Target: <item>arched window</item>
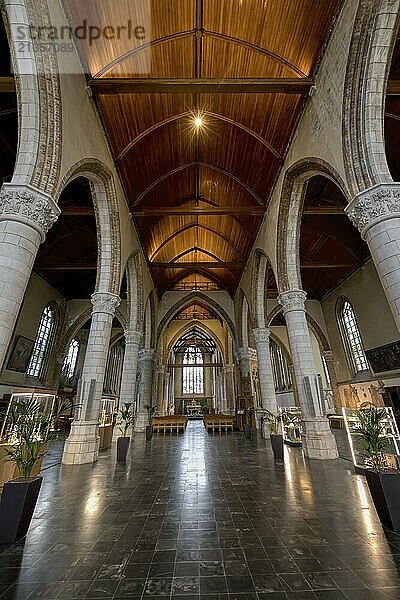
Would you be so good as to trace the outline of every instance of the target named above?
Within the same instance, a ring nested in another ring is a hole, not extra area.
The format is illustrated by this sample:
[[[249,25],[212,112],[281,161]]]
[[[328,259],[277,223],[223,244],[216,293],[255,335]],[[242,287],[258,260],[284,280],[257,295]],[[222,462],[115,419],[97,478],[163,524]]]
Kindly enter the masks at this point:
[[[44,371],[46,354],[50,346],[55,326],[55,317],[54,312],[50,305],[43,310],[37,333],[35,342],[27,370],[27,374],[31,376],[38,377],[43,374]]]
[[[62,368],[62,375],[65,381],[69,381],[73,380],[75,373],[80,344],[79,339],[73,338],[70,344],[67,355],[65,357],[64,362]]]
[[[287,360],[279,344],[274,340],[270,338],[270,351],[272,368],[276,392],[285,391],[292,389],[291,375]]]
[[[338,305],[337,315],[339,326],[342,336],[348,359],[353,369],[356,373],[361,371],[368,370],[369,366],[363,344],[361,335],[353,308],[350,302],[346,298],[342,298]]]
[[[204,394],[204,367],[202,366],[204,362],[202,353],[198,347],[191,346],[186,349],[183,359],[183,394]]]
[[[106,395],[119,396],[125,350],[125,340],[123,339],[114,344],[109,350],[107,364],[105,374],[103,389],[103,393]]]

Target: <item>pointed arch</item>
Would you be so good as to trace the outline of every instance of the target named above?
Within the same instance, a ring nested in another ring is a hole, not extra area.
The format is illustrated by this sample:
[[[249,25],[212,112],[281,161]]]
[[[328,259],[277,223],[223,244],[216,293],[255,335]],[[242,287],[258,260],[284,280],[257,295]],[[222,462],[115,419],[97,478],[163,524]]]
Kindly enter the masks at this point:
[[[114,176],[108,167],[98,159],[92,158],[87,158],[76,163],[72,166],[64,177],[57,191],[57,199],[63,190],[70,182],[78,177],[86,177],[90,182],[96,221],[98,248],[98,263],[97,268],[96,291],[110,292],[117,295],[120,289],[121,269],[121,242],[119,212]]]
[[[233,339],[235,339],[235,327],[231,318],[223,308],[212,298],[200,292],[196,291],[188,294],[176,302],[167,312],[160,321],[157,330],[157,343],[158,345],[163,332],[169,323],[174,317],[179,312],[184,308],[190,305],[196,300],[200,303],[202,303],[218,314],[222,321],[226,323],[229,329]]]

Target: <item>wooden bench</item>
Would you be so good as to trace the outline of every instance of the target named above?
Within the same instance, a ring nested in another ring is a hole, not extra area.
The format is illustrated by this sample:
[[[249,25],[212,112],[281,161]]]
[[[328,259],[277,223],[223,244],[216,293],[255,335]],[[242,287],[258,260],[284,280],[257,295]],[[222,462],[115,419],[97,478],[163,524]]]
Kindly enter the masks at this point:
[[[173,433],[179,434],[180,433],[184,433],[187,425],[187,417],[180,415],[174,415],[172,416],[167,416],[155,417],[153,420],[153,432],[158,433],[162,432],[165,436],[166,433],[174,434]]]
[[[222,415],[205,415],[203,419],[206,430],[213,433],[216,431],[220,432],[223,431],[227,432],[229,431],[233,431],[234,425],[235,417],[231,415]]]

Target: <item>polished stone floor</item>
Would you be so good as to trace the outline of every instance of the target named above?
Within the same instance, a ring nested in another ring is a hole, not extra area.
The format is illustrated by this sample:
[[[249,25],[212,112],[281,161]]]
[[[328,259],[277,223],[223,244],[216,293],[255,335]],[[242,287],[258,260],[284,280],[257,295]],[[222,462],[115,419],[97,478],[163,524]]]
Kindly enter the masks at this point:
[[[127,465],[116,465],[113,452],[103,453],[96,465],[66,470],[59,467],[60,444],[54,446],[45,463],[44,482],[32,526],[26,541],[0,554],[0,598],[7,599],[148,598],[195,598],[205,600],[245,600],[249,599],[294,600],[338,599],[359,600],[400,599],[400,536],[384,532],[377,520],[364,479],[352,473],[351,463],[345,460],[331,462],[305,461],[300,448],[286,448],[285,464],[274,464],[269,442],[261,439],[246,441],[240,433],[208,435],[200,422],[191,422],[185,434],[179,437],[161,436],[146,444],[143,435],[135,436]]]

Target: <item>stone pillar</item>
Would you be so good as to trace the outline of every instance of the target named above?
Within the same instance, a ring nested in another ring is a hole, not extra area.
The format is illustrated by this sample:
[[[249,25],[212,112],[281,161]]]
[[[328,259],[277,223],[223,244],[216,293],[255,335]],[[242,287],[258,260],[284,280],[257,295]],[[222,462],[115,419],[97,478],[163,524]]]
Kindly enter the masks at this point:
[[[334,362],[333,353],[331,350],[326,350],[321,353],[325,360],[329,376],[334,403],[336,413],[341,415],[342,404],[339,390]]]
[[[155,371],[156,371],[157,391],[156,397],[157,399],[157,410],[159,414],[163,415],[167,414],[166,411],[166,405],[167,403],[165,395],[165,386],[166,372],[167,370],[165,364],[161,364],[156,367]]]
[[[400,183],[388,183],[384,184],[378,184],[358,194],[350,203],[345,210],[350,220],[360,231],[362,239],[366,241],[398,329],[400,332]]]
[[[267,328],[259,328],[252,331],[254,336],[257,352],[258,364],[258,368],[262,408],[266,409],[275,414],[277,413],[277,405],[275,391],[275,387],[270,352],[270,330]]]
[[[139,351],[138,358],[138,384],[137,407],[137,415],[135,423],[135,432],[143,432],[148,422],[148,417],[147,410],[144,408],[148,405],[151,406],[155,404],[155,398],[153,398],[153,380],[156,352],[153,348],[144,348]]]
[[[44,240],[47,233],[59,216],[60,210],[50,196],[28,185],[20,185],[9,183],[4,183],[0,192],[0,288],[1,292],[0,315],[0,368],[2,367],[29,280],[39,246]]]
[[[309,331],[306,319],[306,311],[305,307],[306,293],[301,290],[292,290],[281,293],[277,300],[282,306],[286,322],[300,405],[302,414],[303,442],[303,447],[305,455],[310,458],[323,459],[332,459],[339,458],[335,439],[330,429],[328,420],[323,413],[323,399],[318,384],[315,364]]]
[[[98,423],[107,360],[113,320],[116,308],[120,305],[120,299],[117,295],[107,292],[95,292],[91,299],[93,307],[91,324],[86,353],[85,357],[79,394],[77,394],[77,402],[79,406],[72,424],[70,435],[65,443],[62,461],[63,464],[83,464],[97,461],[99,444]]]
[[[225,392],[226,400],[227,414],[235,414],[236,397],[235,396],[234,374],[235,368],[233,364],[227,364],[223,369],[225,380]]]
[[[276,415],[278,411],[275,392],[275,386],[272,367],[270,351],[270,330],[266,328],[253,329],[253,333],[257,351],[258,365],[258,371],[260,391],[262,408],[267,410]],[[264,421],[264,437],[268,438],[270,433],[267,421]],[[258,428],[261,428],[261,420],[257,418]]]
[[[138,355],[139,347],[142,336],[142,332],[137,330],[131,330],[129,329],[125,331],[125,351],[122,371],[119,404],[120,409],[124,403],[128,403],[132,404],[132,411],[135,416],[135,404],[137,395],[137,391],[136,387],[137,383],[137,375]],[[117,427],[114,427],[113,437],[113,441],[116,441],[121,434]],[[127,433],[131,436],[133,432],[133,428]]]

